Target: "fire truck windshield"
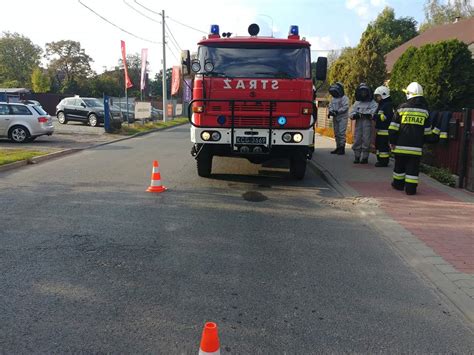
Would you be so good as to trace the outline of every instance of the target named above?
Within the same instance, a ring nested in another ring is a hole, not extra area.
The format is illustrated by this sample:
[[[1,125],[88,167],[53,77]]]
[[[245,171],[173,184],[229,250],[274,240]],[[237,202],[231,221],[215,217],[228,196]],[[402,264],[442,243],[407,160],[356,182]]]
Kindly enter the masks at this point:
[[[240,45],[222,47],[212,46],[200,46],[198,53],[198,58],[201,64],[201,74],[211,75],[222,77],[241,78],[284,78],[293,79],[302,78],[307,79],[311,78],[310,59],[310,53],[309,48],[305,47],[259,46],[248,47]],[[213,72],[205,72],[205,63],[213,63]]]

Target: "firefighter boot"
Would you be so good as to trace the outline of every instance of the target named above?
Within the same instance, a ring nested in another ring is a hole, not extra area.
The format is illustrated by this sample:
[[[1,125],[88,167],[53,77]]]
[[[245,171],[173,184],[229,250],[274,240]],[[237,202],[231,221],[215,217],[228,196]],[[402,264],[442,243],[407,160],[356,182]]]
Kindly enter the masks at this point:
[[[330,154],[338,154],[339,150],[339,147],[336,148],[336,149],[330,152]]]
[[[343,146],[339,147],[338,150],[337,155],[345,155],[345,147]]]

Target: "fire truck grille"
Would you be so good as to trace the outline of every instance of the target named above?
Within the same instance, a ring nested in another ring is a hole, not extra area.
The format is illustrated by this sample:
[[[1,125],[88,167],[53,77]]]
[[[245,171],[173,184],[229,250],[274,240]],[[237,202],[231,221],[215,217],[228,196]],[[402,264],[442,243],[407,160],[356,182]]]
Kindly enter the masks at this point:
[[[269,125],[269,118],[255,117],[242,117],[236,116],[234,120],[234,123],[235,127],[268,127]],[[276,118],[272,118],[272,126],[276,126]]]
[[[277,108],[277,104],[274,102],[253,102],[247,103],[241,102],[237,102],[234,106],[234,111],[236,115],[240,112],[270,112],[270,108],[274,113]],[[211,111],[231,111],[231,105],[228,103],[219,104],[211,105],[210,108]]]

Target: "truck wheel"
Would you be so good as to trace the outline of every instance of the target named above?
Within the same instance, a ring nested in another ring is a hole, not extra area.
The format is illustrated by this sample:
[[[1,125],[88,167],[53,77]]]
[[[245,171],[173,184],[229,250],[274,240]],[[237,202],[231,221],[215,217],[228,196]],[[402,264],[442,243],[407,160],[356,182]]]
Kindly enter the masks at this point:
[[[213,156],[208,152],[204,149],[204,150],[200,152],[196,159],[197,161],[197,171],[199,176],[208,178],[211,174],[212,168],[212,162]]]
[[[295,156],[290,159],[290,172],[291,176],[298,180],[300,180],[304,179],[306,168],[306,158],[304,155],[300,154]]]

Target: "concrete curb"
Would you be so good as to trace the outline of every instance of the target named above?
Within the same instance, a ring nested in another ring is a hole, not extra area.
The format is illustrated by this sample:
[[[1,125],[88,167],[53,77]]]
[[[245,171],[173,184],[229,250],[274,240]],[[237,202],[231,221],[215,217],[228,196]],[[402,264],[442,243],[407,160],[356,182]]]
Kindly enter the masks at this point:
[[[422,254],[422,250],[426,253],[427,248],[431,250],[433,256],[437,255],[421,241],[377,207],[370,205],[368,206],[359,206],[357,212],[369,224],[371,228],[378,232],[402,259],[415,270],[425,279],[431,283],[439,293],[443,294],[458,311],[464,316],[467,321],[467,325],[474,329],[474,300],[466,294],[434,264],[429,262],[425,255]],[[344,183],[339,181],[321,164],[311,160],[310,165],[321,177],[343,197],[348,198],[353,198],[357,196],[352,190],[347,188]],[[432,185],[444,187],[443,192],[450,188],[427,176],[426,179],[430,179]],[[450,265],[446,261],[442,264]],[[384,228],[380,228],[382,224]]]
[[[133,135],[119,138],[110,141],[97,144],[84,148],[75,148],[67,149],[52,153],[41,156],[35,157],[28,160],[23,160],[0,166],[0,173],[3,172],[19,168],[27,165],[34,164],[47,161],[68,155],[74,154],[84,150],[91,149],[115,143],[122,141],[147,135],[153,133],[170,129],[181,126],[185,125],[189,122],[178,124],[173,126],[158,128],[148,131],[144,132],[140,132]]]

